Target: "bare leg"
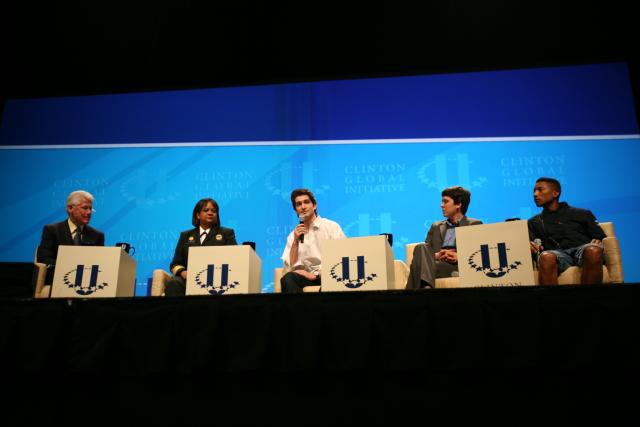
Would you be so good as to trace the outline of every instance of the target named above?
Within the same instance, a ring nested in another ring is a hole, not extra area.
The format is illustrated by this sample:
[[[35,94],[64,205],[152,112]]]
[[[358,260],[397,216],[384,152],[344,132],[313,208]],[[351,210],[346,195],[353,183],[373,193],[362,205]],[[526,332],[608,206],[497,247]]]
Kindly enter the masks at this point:
[[[539,269],[539,283],[542,285],[558,285],[558,271],[557,258],[555,254],[548,252],[546,252],[541,254],[538,261]]]
[[[600,247],[593,245],[585,247],[583,255],[583,262],[581,278],[581,284],[601,284],[603,279],[602,264],[603,251]]]

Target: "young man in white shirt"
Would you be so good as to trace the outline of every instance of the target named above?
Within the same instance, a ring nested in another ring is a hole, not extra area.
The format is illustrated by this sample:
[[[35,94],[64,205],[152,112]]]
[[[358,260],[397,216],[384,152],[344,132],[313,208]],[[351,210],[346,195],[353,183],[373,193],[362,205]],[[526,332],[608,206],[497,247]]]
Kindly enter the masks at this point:
[[[305,286],[319,286],[321,282],[321,261],[320,244],[322,240],[346,238],[345,234],[336,222],[320,217],[317,213],[317,203],[312,192],[307,189],[296,189],[291,194],[291,202],[300,222],[288,236],[286,246],[282,255],[285,273],[281,280],[281,288],[283,293],[302,293]]]

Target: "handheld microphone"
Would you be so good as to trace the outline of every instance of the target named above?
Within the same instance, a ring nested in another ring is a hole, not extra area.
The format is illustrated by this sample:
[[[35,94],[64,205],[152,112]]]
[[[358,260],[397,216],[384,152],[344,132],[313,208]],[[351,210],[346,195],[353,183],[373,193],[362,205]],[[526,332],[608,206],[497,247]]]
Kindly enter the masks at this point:
[[[540,238],[535,238],[537,239],[534,239],[533,243],[537,245],[539,248],[542,244],[542,242]],[[538,249],[538,252],[540,252],[540,249]]]
[[[299,217],[299,223],[302,224],[303,224],[306,217],[306,215],[304,214],[300,214]],[[304,243],[304,234],[301,234],[299,240],[300,243]]]

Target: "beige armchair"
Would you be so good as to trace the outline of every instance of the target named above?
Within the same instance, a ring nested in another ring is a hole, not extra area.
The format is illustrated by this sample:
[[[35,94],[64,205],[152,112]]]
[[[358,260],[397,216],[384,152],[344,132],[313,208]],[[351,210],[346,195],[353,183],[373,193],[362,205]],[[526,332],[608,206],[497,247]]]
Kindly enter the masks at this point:
[[[35,283],[34,298],[50,298],[51,284],[45,284],[45,280],[47,271],[47,267],[46,264],[38,262],[37,257],[38,248],[36,248],[34,259],[34,265],[36,266],[37,272]]]
[[[624,277],[619,242],[615,234],[612,222],[605,222],[599,224],[606,236],[603,241],[604,248],[603,283],[624,283]],[[559,285],[572,284],[579,284],[581,276],[581,267],[573,266],[564,271],[558,278]],[[437,278],[435,288],[453,288],[459,286],[459,277]],[[418,243],[406,244],[406,253],[407,265],[411,265],[414,249]],[[535,284],[539,284],[539,279],[536,269],[535,276]]]
[[[171,274],[166,271],[162,269],[154,269],[152,276],[152,287],[150,295],[153,296],[165,296],[166,282],[172,278]]]
[[[403,261],[399,260],[394,260],[395,289],[404,289],[408,278],[409,270],[407,266]],[[276,268],[274,272],[274,293],[281,293],[281,284],[280,280],[284,273],[284,268]],[[308,286],[302,289],[305,292],[320,292],[320,286]]]
[[[599,224],[606,236],[603,240],[604,250],[603,283],[624,283],[624,276],[619,242],[616,236],[612,222],[605,222]],[[562,285],[565,284],[579,284],[582,271],[580,267],[572,266],[563,272],[558,278],[558,283]],[[539,284],[537,271],[535,275],[536,284]]]
[[[446,278],[436,278],[435,288],[454,288],[459,286],[459,277],[450,277]],[[417,242],[415,243],[410,243],[405,246],[406,254],[406,262],[410,269],[415,247],[424,242]]]

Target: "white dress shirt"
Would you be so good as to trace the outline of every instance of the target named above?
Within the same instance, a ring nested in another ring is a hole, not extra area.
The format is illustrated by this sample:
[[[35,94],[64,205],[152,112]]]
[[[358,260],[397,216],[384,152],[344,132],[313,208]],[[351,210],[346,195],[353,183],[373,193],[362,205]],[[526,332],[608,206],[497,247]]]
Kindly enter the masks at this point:
[[[201,245],[208,236],[208,234],[211,230],[210,228],[205,230],[201,226],[199,227],[200,241]]]
[[[76,230],[78,229],[78,225],[77,227],[70,219],[68,219],[68,223],[70,230],[72,239],[76,238],[75,237]],[[80,229],[76,232],[80,232],[83,230],[81,229]]]
[[[298,244],[298,258],[296,263],[292,267],[290,264],[290,252],[294,239],[294,233],[292,230],[287,239],[287,243],[281,258],[284,263],[285,273],[294,270],[302,269],[316,275],[320,275],[321,264],[320,242],[324,240],[341,239],[346,237],[342,229],[336,222],[317,216],[307,233],[304,236],[304,242]]]

